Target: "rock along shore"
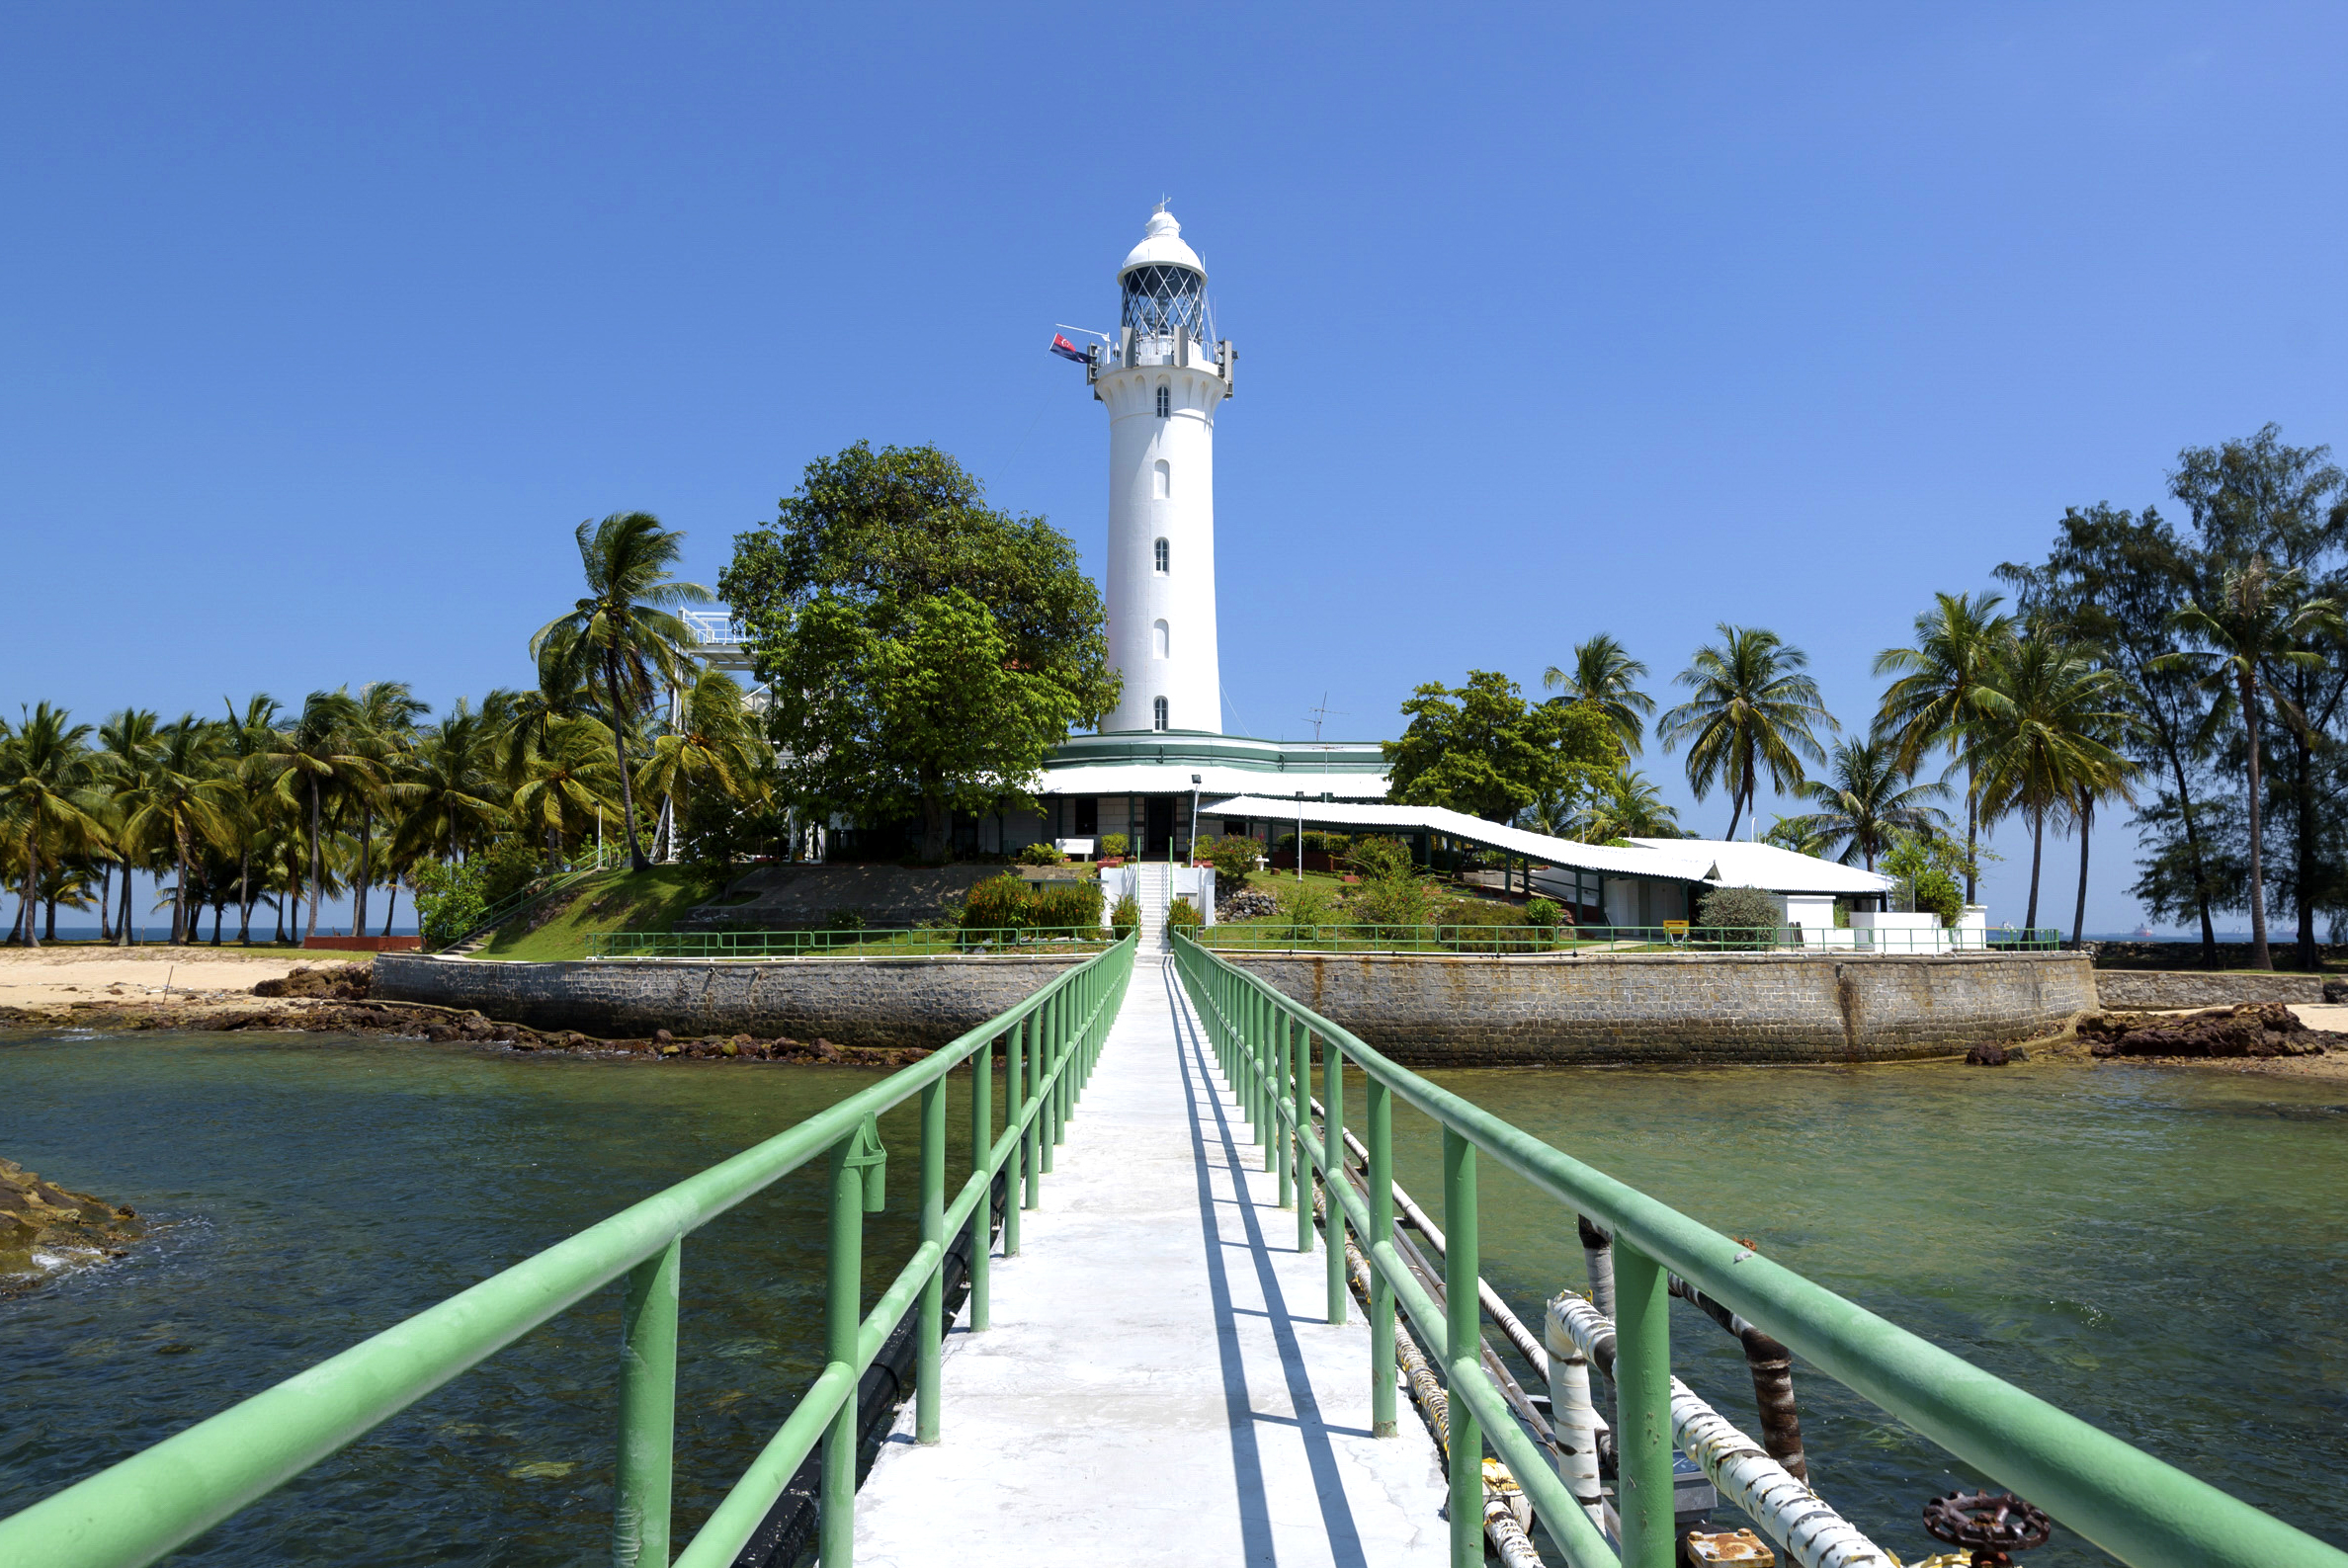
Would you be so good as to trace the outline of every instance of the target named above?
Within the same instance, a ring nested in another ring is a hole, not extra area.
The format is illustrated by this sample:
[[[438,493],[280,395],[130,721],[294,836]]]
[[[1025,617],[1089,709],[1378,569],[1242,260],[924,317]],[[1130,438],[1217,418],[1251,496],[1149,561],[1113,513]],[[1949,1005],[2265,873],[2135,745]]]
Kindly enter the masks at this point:
[[[126,1246],[144,1232],[144,1223],[132,1209],[51,1184],[14,1162],[0,1158],[0,1297],[21,1292],[73,1267],[123,1256]]]

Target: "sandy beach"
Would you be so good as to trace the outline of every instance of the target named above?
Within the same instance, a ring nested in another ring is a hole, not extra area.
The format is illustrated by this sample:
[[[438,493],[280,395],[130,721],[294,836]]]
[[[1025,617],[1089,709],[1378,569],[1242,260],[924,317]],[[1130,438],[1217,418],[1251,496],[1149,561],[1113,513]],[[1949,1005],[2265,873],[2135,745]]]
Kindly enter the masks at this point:
[[[289,974],[295,967],[334,963],[356,955],[277,949],[256,950],[157,944],[124,948],[95,945],[50,945],[35,949],[0,948],[0,1009],[56,1007],[88,1002],[169,1001],[176,1004],[233,998],[249,1001],[253,984]]]

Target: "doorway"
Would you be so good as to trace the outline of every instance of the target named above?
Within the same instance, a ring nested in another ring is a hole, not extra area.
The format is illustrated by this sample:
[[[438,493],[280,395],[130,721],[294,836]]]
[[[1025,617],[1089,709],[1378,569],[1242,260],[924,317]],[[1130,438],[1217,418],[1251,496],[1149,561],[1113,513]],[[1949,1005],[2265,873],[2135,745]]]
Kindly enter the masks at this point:
[[[1173,846],[1175,801],[1171,796],[1150,796],[1145,801],[1143,855],[1150,859],[1163,859],[1170,855]]]

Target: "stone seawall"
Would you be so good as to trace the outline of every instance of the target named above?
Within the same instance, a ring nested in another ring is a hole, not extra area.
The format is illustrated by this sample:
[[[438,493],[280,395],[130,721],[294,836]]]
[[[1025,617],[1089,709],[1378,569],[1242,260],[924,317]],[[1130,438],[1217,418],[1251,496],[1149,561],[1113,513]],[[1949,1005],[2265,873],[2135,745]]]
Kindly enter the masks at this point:
[[[1876,1061],[1949,1054],[1981,1042],[2006,1042],[2057,1032],[2077,1013],[2097,1007],[2095,977],[2084,954],[2054,953],[1832,956],[1800,953],[1486,956],[1414,954],[1225,954],[1399,1061],[1419,1065]]]
[[[861,959],[806,958],[761,962],[683,960],[518,962],[384,953],[375,961],[372,994],[376,999],[427,1003],[546,1030],[572,1030],[603,1037],[641,1037],[663,1028],[679,1034],[748,1033],[860,1046],[936,1047],[1017,1004],[1078,960],[1063,957],[955,956]]]
[[[2094,980],[2103,1005],[2108,1008],[2153,1010],[2192,1009],[2261,1002],[2315,1004],[2325,1001],[2323,975],[2288,973],[2219,973],[2201,971],[2116,970],[2098,968]]]

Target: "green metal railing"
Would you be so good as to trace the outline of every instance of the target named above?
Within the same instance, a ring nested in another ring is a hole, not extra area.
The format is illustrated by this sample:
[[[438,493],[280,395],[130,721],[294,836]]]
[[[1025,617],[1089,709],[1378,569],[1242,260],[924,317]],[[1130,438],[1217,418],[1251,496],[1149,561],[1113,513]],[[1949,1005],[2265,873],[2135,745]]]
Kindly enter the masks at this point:
[[[1968,1464],[2028,1498],[2069,1528],[2137,1568],[2348,1568],[2347,1555],[1940,1349],[1565,1154],[1391,1061],[1345,1031],[1179,933],[1173,959],[1217,1057],[1287,1193],[1294,1182],[1300,1246],[1311,1245],[1312,1183],[1318,1179],[1329,1214],[1327,1315],[1334,1324],[1347,1315],[1345,1225],[1371,1264],[1373,1427],[1382,1436],[1395,1430],[1394,1311],[1400,1305],[1450,1389],[1451,1556],[1455,1568],[1483,1563],[1481,1459],[1488,1441],[1575,1568],[1669,1568],[1675,1557],[1668,1278],[1682,1278]],[[1613,1232],[1620,1559],[1508,1408],[1480,1361],[1477,1162],[1488,1157],[1542,1194]],[[1440,1123],[1443,1139],[1445,1302],[1439,1307],[1394,1245],[1391,1116],[1397,1099]],[[1361,1136],[1369,1151],[1366,1197],[1345,1174],[1346,1062],[1368,1077]],[[1316,1131],[1310,1108],[1311,1040],[1322,1042],[1322,1118]]]
[[[483,913],[465,931],[437,946],[433,950],[444,952],[497,930],[520,913],[559,891],[572,886],[597,873],[616,867],[625,859],[625,852],[616,846],[607,849],[599,848],[592,860],[536,878]]]
[[[681,1245],[686,1235],[819,1156],[830,1156],[825,1368],[676,1560],[677,1568],[726,1568],[802,1463],[822,1444],[818,1536],[824,1564],[847,1565],[853,1529],[859,1380],[898,1322],[917,1304],[916,1441],[938,1441],[945,1256],[962,1227],[973,1227],[968,1266],[971,1330],[988,1328],[992,1194],[998,1172],[1018,1200],[1005,1205],[1003,1250],[1019,1251],[1019,1209],[1033,1206],[1131,977],[1135,945],[1129,939],[1055,977],[1030,998],[931,1055],[752,1148],[625,1210],[283,1382],[0,1522],[0,1564],[63,1568],[132,1568],[161,1558],[605,1285],[625,1276],[613,1561],[621,1568],[668,1568]],[[871,1311],[859,1318],[864,1215],[880,1208],[882,1162],[876,1117],[920,1096],[920,1244]],[[972,1168],[947,1202],[946,1078],[964,1062],[972,1066]],[[992,1060],[997,1038],[1005,1042],[1008,1088],[1004,1130],[993,1135]]]
[[[1984,934],[1952,930],[1810,928],[1545,927],[1475,923],[1405,926],[1294,924],[1276,919],[1257,923],[1225,923],[1206,930],[1199,940],[1211,949],[1235,951],[1464,952],[1468,953],[1800,951],[1829,953],[1926,954],[2053,950],[2061,948],[2060,932],[2051,928],[1991,931]]]
[[[1118,938],[1101,926],[965,929],[941,925],[933,928],[842,929],[592,934],[586,938],[585,954],[590,959],[757,959],[834,956],[889,957],[981,952],[1043,953],[1099,951],[1114,946]]]

